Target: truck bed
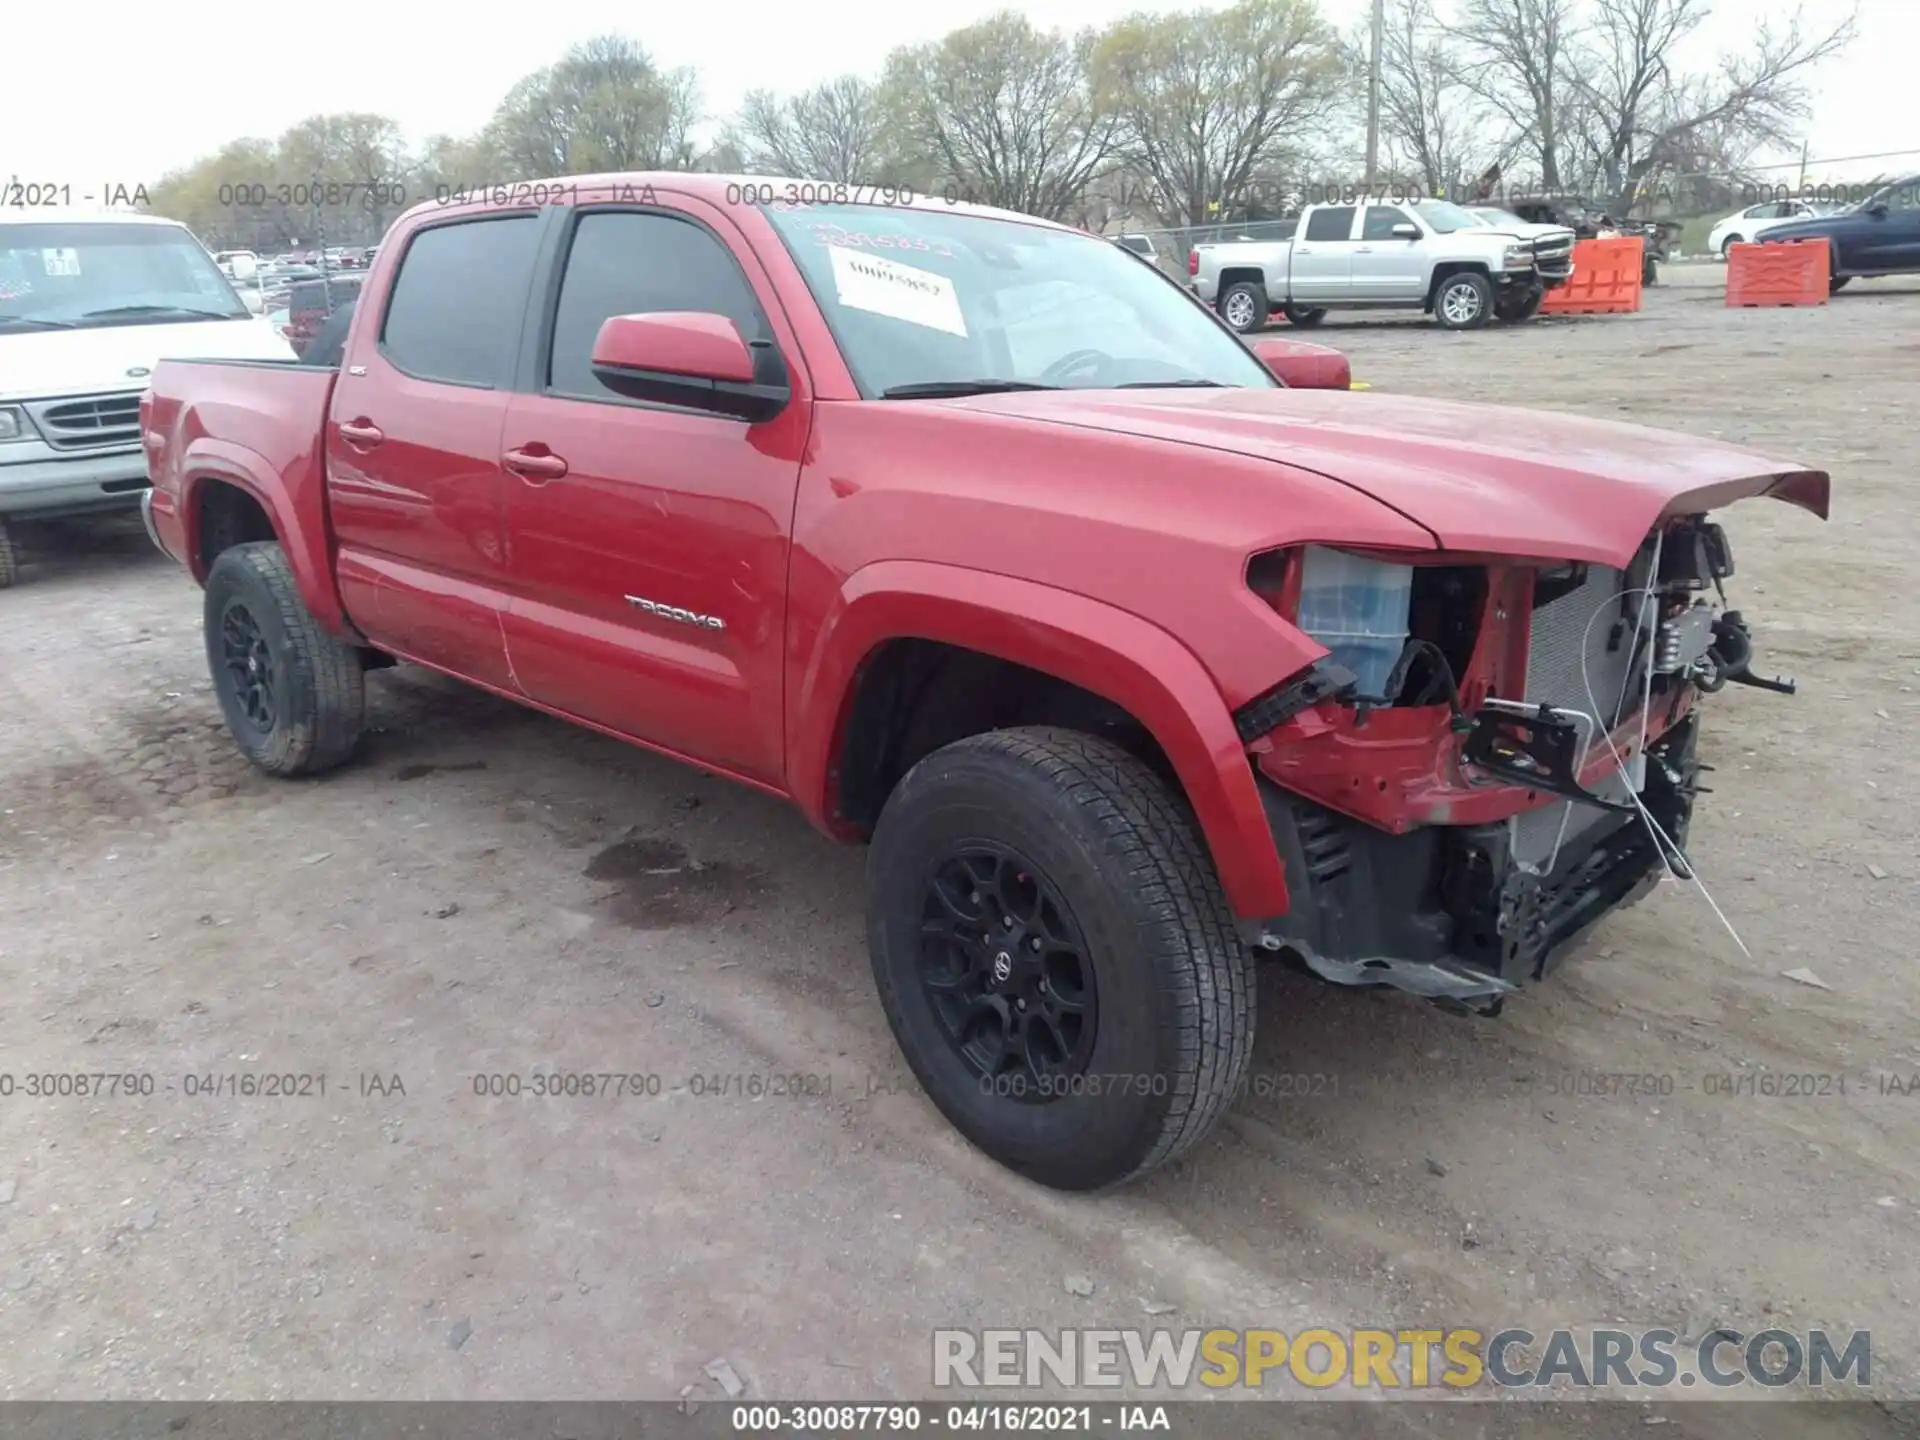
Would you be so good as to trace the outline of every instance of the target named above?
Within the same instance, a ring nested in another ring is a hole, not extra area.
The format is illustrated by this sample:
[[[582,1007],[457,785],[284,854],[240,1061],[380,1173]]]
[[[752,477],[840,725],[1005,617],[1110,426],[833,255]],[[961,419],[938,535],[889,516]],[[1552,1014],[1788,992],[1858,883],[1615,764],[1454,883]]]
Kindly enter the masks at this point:
[[[162,360],[142,405],[142,429],[153,486],[152,519],[159,537],[201,583],[205,581],[194,502],[201,482],[223,480],[263,499],[276,488],[290,504],[289,558],[309,595],[317,593],[304,582],[324,576],[324,593],[332,593],[325,497],[324,428],[337,371],[290,361],[208,360]],[[323,623],[338,624],[334,617],[321,615]]]

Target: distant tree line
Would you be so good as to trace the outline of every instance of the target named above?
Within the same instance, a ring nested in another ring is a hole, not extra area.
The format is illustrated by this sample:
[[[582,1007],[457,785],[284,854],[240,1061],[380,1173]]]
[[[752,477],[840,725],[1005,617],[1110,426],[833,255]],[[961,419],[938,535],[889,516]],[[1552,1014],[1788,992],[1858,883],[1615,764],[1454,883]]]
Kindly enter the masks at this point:
[[[798,93],[752,92],[732,117],[708,116],[696,72],[662,67],[639,40],[619,34],[590,39],[512,86],[477,135],[436,135],[411,148],[395,120],[371,112],[315,115],[274,139],[242,139],[147,186],[153,210],[185,221],[215,248],[371,243],[412,202],[482,185],[616,170],[702,170],[908,187],[1099,229],[1195,226],[1251,219],[1287,208],[1311,188],[1362,180],[1369,32],[1338,33],[1313,0],[1244,0],[1224,11],[1140,12],[1078,35],[1042,30],[1011,9],[889,56],[877,76],[834,76]],[[1621,211],[1675,177],[1709,173],[1737,183],[1760,150],[1787,142],[1807,119],[1809,71],[1852,39],[1853,21],[1815,32],[1793,17],[1756,20],[1745,44],[1686,69],[1676,54],[1709,16],[1711,0],[1389,0],[1382,63],[1379,186],[1436,195],[1523,173],[1544,190],[1591,194]]]

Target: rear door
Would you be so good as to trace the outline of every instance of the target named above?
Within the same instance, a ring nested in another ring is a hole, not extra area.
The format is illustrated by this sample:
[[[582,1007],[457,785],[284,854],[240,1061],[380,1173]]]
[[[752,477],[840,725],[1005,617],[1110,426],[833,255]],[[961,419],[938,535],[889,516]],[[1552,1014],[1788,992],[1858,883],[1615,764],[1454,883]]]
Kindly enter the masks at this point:
[[[381,314],[367,314],[350,343],[333,396],[326,436],[329,508],[338,548],[337,569],[344,608],[367,637],[393,652],[502,690],[517,691],[503,644],[501,613],[505,583],[500,438],[543,220],[532,211],[434,223],[411,233]]]
[[[1397,206],[1373,204],[1365,207],[1361,233],[1353,249],[1350,276],[1351,292],[1354,299],[1386,301],[1416,301],[1425,297],[1423,248],[1419,241],[1396,237],[1391,233],[1396,225],[1418,225],[1411,213]]]
[[[560,276],[543,303],[530,374],[509,406],[500,447],[506,458],[505,511],[512,591],[508,632],[515,675],[535,700],[611,730],[770,784],[783,780],[783,653],[787,554],[810,407],[803,367],[764,273],[724,212],[675,196],[684,209],[583,204],[565,215],[554,252]],[[603,386],[591,369],[591,350],[602,323],[613,315],[693,310],[724,315],[751,341],[770,341],[781,350],[795,395],[781,415],[757,425],[700,410],[624,398]]]
[[[1352,238],[1357,224],[1358,208],[1353,206],[1324,206],[1308,211],[1292,246],[1288,291],[1290,300],[1307,307],[1351,298],[1350,286],[1356,242]]]

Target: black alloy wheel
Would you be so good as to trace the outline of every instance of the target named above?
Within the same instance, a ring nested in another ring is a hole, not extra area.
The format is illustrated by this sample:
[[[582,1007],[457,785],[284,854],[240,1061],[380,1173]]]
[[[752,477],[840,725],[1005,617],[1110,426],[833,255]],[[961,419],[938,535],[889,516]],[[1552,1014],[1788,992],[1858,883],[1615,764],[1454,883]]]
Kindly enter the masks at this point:
[[[923,911],[922,984],[952,1046],[984,1083],[1016,1100],[1039,1104],[1065,1092],[1064,1080],[1085,1073],[1094,1050],[1098,1013],[1094,969],[1085,939],[1057,891],[1030,862],[1000,844],[980,840],[961,847],[929,877]]]
[[[221,660],[229,689],[247,725],[263,740],[272,734],[280,712],[273,659],[262,628],[241,599],[230,599],[220,617]]]

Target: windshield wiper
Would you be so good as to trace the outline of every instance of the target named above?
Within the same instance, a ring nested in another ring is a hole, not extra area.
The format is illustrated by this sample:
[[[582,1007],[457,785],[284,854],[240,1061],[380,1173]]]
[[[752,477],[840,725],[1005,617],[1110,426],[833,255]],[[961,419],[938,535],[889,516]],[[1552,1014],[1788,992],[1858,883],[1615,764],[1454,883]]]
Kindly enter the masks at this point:
[[[979,379],[931,381],[899,385],[883,390],[880,399],[949,398],[1017,391],[1036,391],[1055,390],[1062,387],[1032,382],[986,378]]]
[[[123,316],[168,314],[219,320],[244,318],[252,312],[240,314],[190,307],[169,305],[138,304],[106,308],[86,312],[78,318],[84,320]]]
[[[1202,378],[1181,378],[1166,380],[1131,382],[1114,387],[1118,389],[1187,388],[1239,388],[1226,386],[1223,382]]]
[[[75,322],[66,320],[45,319],[28,316],[0,316],[0,326],[17,326],[41,329],[68,329],[75,328]]]

